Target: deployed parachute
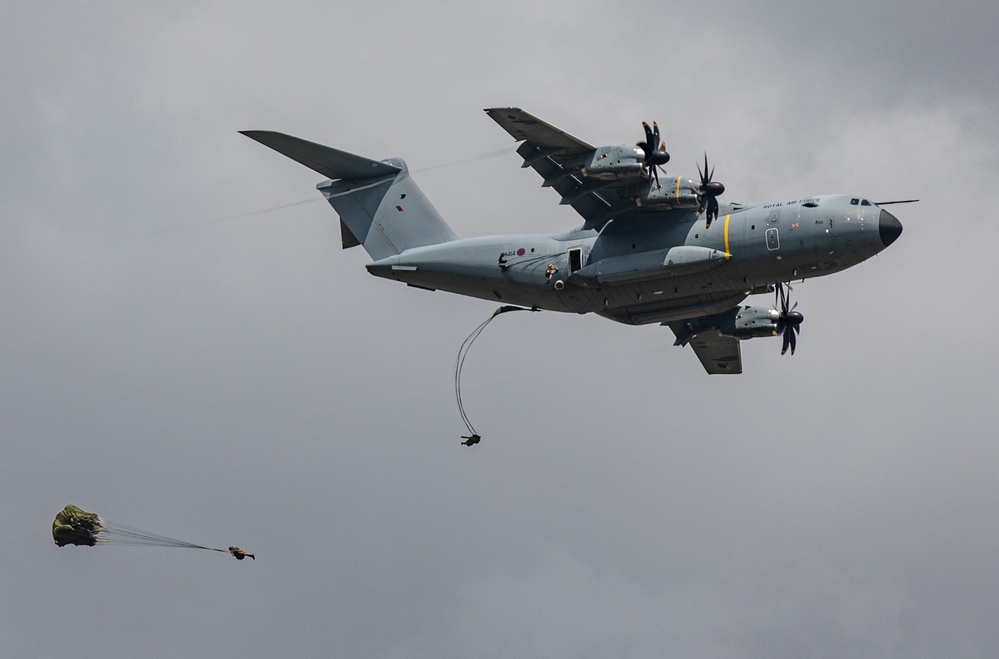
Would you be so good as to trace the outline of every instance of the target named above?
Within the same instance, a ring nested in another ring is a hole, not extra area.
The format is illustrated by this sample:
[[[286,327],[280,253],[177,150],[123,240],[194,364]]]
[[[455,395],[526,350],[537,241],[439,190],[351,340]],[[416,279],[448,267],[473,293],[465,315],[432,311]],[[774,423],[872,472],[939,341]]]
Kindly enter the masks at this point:
[[[103,530],[102,520],[98,515],[84,511],[75,505],[68,505],[56,515],[52,528],[52,533],[55,544],[61,547],[67,544],[93,546],[99,542],[99,535]]]
[[[200,549],[225,553],[232,553],[227,549],[213,548],[171,538],[110,521],[94,513],[87,512],[74,505],[68,505],[57,514],[52,526],[52,536],[56,545],[62,547],[70,544],[79,546],[116,545],[137,545]]]

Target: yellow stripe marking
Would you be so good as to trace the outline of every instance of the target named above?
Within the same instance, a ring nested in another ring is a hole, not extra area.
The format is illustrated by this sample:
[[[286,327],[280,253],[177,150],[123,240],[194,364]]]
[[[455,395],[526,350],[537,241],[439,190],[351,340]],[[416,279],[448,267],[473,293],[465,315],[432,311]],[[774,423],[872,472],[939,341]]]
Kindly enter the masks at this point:
[[[730,260],[731,254],[729,248],[729,223],[731,215],[729,214],[725,216],[724,233],[724,238],[725,258]]]
[[[675,196],[677,200],[677,202],[679,202],[681,182],[682,182],[682,177],[678,176],[676,180],[676,185]]]

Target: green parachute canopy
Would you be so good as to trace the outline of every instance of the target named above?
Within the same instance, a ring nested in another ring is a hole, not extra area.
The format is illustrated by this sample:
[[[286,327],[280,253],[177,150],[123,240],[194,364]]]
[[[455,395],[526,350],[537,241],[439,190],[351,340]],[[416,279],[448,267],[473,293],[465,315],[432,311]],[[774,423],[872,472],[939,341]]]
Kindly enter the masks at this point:
[[[57,514],[52,526],[52,536],[56,545],[62,547],[68,545],[86,546],[117,545],[173,547],[199,549],[227,553],[228,550],[208,547],[167,537],[110,521],[94,513],[87,512],[74,505],[68,505]]]
[[[52,526],[52,533],[55,544],[61,547],[69,544],[87,546],[95,546],[99,541],[99,534],[104,530],[101,518],[93,513],[89,513],[74,505],[68,505],[57,514]]]

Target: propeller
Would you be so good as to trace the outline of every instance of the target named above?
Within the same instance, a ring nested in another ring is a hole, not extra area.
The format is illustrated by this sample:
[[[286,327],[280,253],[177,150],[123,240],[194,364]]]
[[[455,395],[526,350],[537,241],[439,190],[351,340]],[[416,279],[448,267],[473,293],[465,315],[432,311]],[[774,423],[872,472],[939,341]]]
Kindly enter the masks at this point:
[[[719,216],[719,205],[717,199],[725,190],[724,184],[716,181],[712,181],[714,170],[712,166],[709,172],[707,156],[705,152],[703,173],[698,164],[698,170],[700,177],[700,184],[696,191],[701,198],[700,207],[697,213],[707,211],[706,220],[706,226],[710,227],[711,221]]]
[[[661,139],[658,124],[654,121],[651,129],[647,123],[643,122],[643,126],[647,140],[636,144],[644,153],[643,167],[649,168],[654,176],[656,181],[657,188],[660,187],[658,176],[658,169],[669,161],[670,157],[669,153],[665,149],[665,142]]]
[[[793,356],[796,346],[796,335],[800,333],[800,326],[803,321],[803,315],[796,311],[797,303],[788,309],[790,285],[788,285],[786,292],[782,283],[778,283],[776,287],[776,297],[780,307],[779,316],[777,326],[777,332],[783,334],[783,341],[781,355],[785,354],[789,348]]]

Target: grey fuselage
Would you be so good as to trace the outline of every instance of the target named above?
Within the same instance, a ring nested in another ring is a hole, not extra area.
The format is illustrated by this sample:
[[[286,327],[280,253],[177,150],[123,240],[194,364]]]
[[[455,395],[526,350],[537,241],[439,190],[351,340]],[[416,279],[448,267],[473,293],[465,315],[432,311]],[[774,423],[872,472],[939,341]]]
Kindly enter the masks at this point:
[[[823,195],[762,204],[722,203],[720,216],[709,224],[692,211],[685,221],[658,224],[629,221],[617,227],[612,219],[600,232],[581,228],[559,234],[514,234],[464,239],[410,249],[367,265],[369,273],[425,289],[440,290],[516,305],[554,311],[598,314],[625,324],[662,323],[714,314],[732,308],[751,294],[772,291],[773,282],[799,280],[834,273],[860,263],[888,247],[903,230],[896,217],[864,198],[844,195]]]

